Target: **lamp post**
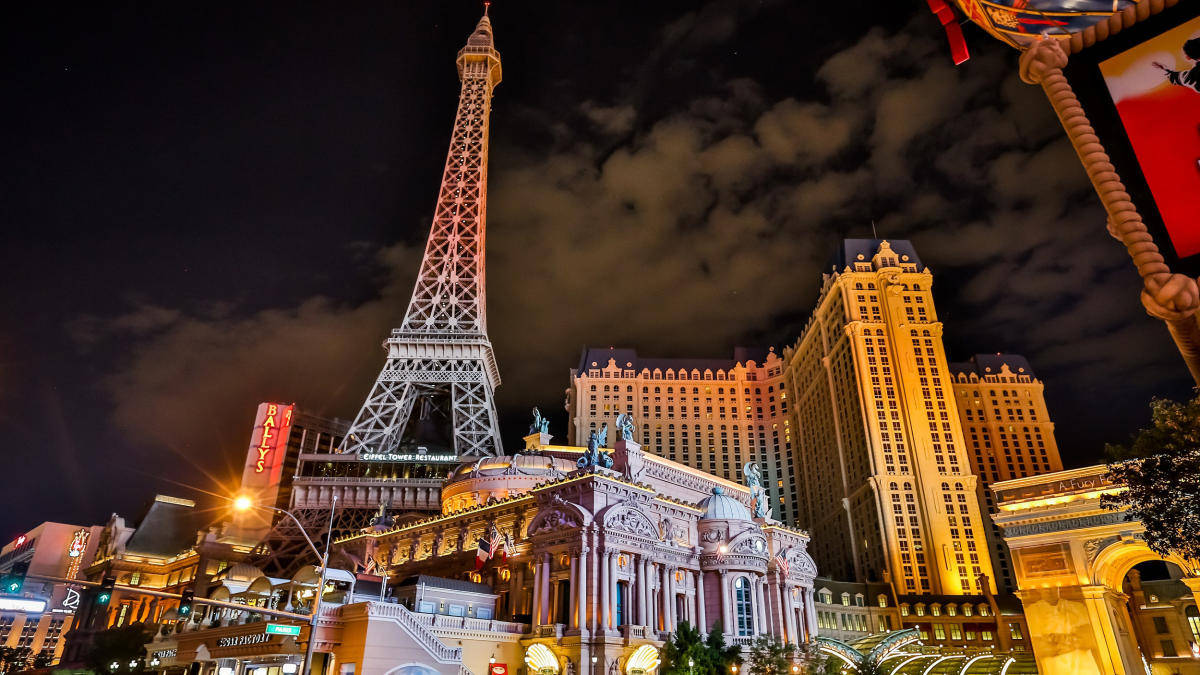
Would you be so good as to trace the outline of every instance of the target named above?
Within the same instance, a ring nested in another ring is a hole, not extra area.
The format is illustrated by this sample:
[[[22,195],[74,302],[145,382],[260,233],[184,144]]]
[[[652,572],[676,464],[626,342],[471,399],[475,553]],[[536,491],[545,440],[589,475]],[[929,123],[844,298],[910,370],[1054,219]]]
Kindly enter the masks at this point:
[[[689,675],[693,675],[693,669],[694,663],[693,659],[690,658],[688,659]]]
[[[233,502],[234,510],[245,512],[252,508],[269,510],[285,515],[293,521],[302,535],[321,564],[318,583],[314,599],[312,613],[310,619],[310,633],[305,652],[303,675],[311,675],[317,626],[327,574],[329,557],[329,549],[332,537],[332,528],[338,497],[333,495],[329,521],[326,533],[325,552],[321,553],[303,526],[294,514],[287,510],[268,505],[256,504],[248,496],[239,496]]]
[[[592,655],[590,659],[591,665],[591,675],[595,675],[595,671],[596,665],[598,661],[598,656]]]

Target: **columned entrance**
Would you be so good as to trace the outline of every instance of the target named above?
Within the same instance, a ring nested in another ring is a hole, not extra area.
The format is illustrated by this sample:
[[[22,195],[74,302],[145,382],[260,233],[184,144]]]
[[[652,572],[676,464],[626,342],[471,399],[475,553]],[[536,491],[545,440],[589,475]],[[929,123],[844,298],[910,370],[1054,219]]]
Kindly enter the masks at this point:
[[[1200,674],[1200,660],[1193,658],[1193,642],[1200,648],[1200,637],[1185,618],[1194,608],[1200,595],[1200,577],[1195,566],[1177,557],[1162,557],[1150,550],[1143,540],[1144,527],[1126,513],[1101,509],[1099,497],[1116,489],[1104,478],[1105,466],[1095,466],[995,483],[997,511],[993,516],[1012,552],[1015,577],[1028,624],[1029,636],[1041,673],[1045,675],[1139,675],[1146,673]],[[1168,563],[1174,567],[1158,564],[1164,578],[1145,581],[1139,568],[1151,561]]]

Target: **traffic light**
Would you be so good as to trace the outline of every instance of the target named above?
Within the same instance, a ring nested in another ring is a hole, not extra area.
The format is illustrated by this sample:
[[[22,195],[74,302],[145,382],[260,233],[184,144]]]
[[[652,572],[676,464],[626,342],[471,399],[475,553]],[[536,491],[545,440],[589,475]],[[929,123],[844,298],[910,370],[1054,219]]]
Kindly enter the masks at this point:
[[[10,595],[15,595],[20,594],[29,565],[29,561],[21,561],[13,564],[9,571],[0,576],[0,592]]]
[[[116,581],[115,577],[109,576],[105,576],[102,581],[95,597],[95,604],[99,606],[107,606],[111,600]]]
[[[192,610],[192,606],[194,598],[194,589],[189,587],[185,589],[181,592],[181,598],[179,607],[177,611],[177,616],[180,618],[186,618],[190,617]]]

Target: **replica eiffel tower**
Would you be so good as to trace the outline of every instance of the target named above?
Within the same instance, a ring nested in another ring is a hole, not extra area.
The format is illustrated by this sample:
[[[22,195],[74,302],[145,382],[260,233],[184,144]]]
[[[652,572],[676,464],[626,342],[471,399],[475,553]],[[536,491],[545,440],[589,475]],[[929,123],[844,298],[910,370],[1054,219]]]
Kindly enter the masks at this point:
[[[500,55],[494,48],[491,24],[486,12],[456,59],[462,88],[433,220],[418,278],[403,322],[384,343],[388,359],[347,434],[343,451],[383,457],[419,450],[451,450],[461,457],[492,456],[503,453],[493,393],[501,381],[486,327],[485,278],[485,231],[490,104],[494,87],[501,81]]]
[[[390,520],[388,512],[440,511],[439,461],[443,471],[466,459],[503,454],[493,393],[501,381],[486,327],[485,284],[485,223],[490,105],[493,89],[501,80],[500,54],[494,49],[492,26],[486,11],[457,57],[460,97],[436,207],[418,278],[404,319],[384,343],[387,361],[352,424],[331,420],[317,437],[333,440],[317,449],[300,449],[288,505],[300,524],[279,517],[252,557],[271,576],[286,577],[310,559],[300,527],[311,533],[329,531],[335,539]]]

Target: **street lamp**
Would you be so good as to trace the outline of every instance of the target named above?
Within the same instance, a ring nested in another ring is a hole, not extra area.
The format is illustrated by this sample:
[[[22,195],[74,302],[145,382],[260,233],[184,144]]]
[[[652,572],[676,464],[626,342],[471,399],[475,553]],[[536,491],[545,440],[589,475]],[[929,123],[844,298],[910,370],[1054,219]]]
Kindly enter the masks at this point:
[[[693,659],[689,658],[688,661],[689,675],[692,675],[694,663]]]
[[[109,664],[109,669],[113,671],[115,671],[119,669],[120,665],[117,661],[113,661],[113,662]]]
[[[738,671],[738,667],[736,664],[732,664],[730,668],[732,675],[736,675]]]
[[[594,675],[596,665],[598,661],[598,657],[596,655],[592,655],[590,659],[591,665],[591,671],[592,675]]]
[[[268,510],[285,515],[292,520],[321,564],[319,578],[310,619],[310,633],[305,652],[303,675],[311,675],[317,625],[326,579],[334,514],[336,510],[337,496],[333,495],[326,538],[324,555],[320,552],[307,532],[296,516],[287,510],[264,504],[256,504],[249,496],[241,495],[234,499],[232,504],[235,511],[245,512],[253,508]]]

